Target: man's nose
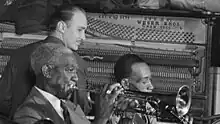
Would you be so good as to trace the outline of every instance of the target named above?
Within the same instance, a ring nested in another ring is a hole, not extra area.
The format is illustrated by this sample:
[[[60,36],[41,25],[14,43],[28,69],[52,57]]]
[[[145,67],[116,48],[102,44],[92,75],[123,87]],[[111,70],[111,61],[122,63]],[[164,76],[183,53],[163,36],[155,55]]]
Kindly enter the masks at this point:
[[[84,41],[86,39],[85,34],[86,33],[82,33],[81,36],[82,41]]]
[[[78,75],[77,74],[73,74],[71,78],[71,80],[76,81],[78,81]]]
[[[153,90],[154,88],[154,87],[151,82],[150,82],[148,86],[149,91],[150,90]]]

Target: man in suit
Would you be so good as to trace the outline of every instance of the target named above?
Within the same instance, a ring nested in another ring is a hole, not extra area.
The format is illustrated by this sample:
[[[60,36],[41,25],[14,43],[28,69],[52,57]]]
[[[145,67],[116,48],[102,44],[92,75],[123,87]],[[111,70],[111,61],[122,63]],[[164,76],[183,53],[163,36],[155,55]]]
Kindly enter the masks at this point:
[[[35,84],[35,76],[30,64],[30,56],[34,49],[41,44],[46,43],[55,43],[69,48],[73,51],[76,51],[81,42],[85,39],[85,31],[87,27],[87,23],[86,14],[84,10],[76,6],[68,5],[63,5],[58,8],[56,12],[51,16],[51,20],[49,22],[49,28],[50,30],[49,35],[46,39],[20,48],[15,50],[11,56],[10,60],[4,70],[0,83],[0,114],[6,116],[13,115],[16,109],[24,100],[32,88]],[[79,77],[79,81],[78,87],[84,88],[86,87],[85,74],[86,76],[87,63],[75,52],[73,52],[79,64],[79,69],[77,72]],[[75,99],[73,101],[76,103],[80,104],[85,113],[87,113],[90,111],[91,107],[86,97],[86,91],[76,91],[73,95]]]
[[[122,56],[116,61],[116,63],[114,67],[114,74],[117,81],[118,82],[120,82],[122,86],[127,87],[127,89],[145,92],[153,92],[151,91],[155,88],[154,87],[151,81],[151,71],[149,66],[142,58],[135,54],[126,54]],[[134,124],[156,124],[157,122],[156,117],[139,113],[134,113],[124,112],[125,118],[120,120],[120,117],[114,117],[112,120],[112,121],[117,123],[118,120],[119,122],[119,124],[124,123],[126,123],[130,121],[133,121]],[[193,124],[193,118],[189,116],[186,116],[186,122],[182,122],[185,123]],[[149,103],[146,103],[147,110],[155,111],[154,110]],[[130,102],[129,99],[126,104],[127,104],[132,107],[132,105],[133,101]],[[123,106],[125,106],[119,104],[118,107]]]
[[[131,90],[135,90],[145,92],[152,92],[153,88],[154,88],[151,82],[151,73],[150,69],[148,65],[143,59],[138,56],[134,54],[126,54],[122,56],[116,61],[116,63],[114,67],[114,73],[116,80],[122,84],[122,86],[126,87]],[[151,116],[147,116],[143,114],[140,114],[125,112],[126,119],[123,119],[119,121],[119,123],[123,123],[122,121],[132,120],[135,124],[153,124],[157,123],[156,118]],[[146,103],[147,106],[150,110],[151,108],[150,104]],[[128,101],[127,105],[128,104],[132,105],[132,102],[134,101],[130,102]],[[119,120],[119,118],[114,118],[113,120],[115,123],[114,119]],[[128,84],[129,81],[129,86]]]
[[[28,96],[20,107],[16,111],[13,120],[21,124],[33,124],[39,120],[48,119],[52,120],[56,124],[87,124],[91,123],[87,120],[85,115],[80,106],[69,101],[71,95],[77,84],[78,78],[77,71],[79,67],[75,57],[72,53],[72,50],[58,44],[48,43],[40,45],[32,54],[31,57],[31,66],[35,72],[36,78],[36,84],[31,90]],[[107,87],[104,88],[100,101],[102,109],[100,109],[99,114],[96,115],[95,119],[94,124],[105,124],[113,111],[115,98],[121,93],[122,89],[119,84],[113,84],[106,91]]]

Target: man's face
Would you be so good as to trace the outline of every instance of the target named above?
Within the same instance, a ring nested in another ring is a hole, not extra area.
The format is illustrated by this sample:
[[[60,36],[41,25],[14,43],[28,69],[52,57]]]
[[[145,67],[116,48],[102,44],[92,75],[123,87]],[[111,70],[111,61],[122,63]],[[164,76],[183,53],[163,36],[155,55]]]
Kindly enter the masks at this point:
[[[82,12],[79,11],[75,12],[73,17],[68,23],[67,29],[64,32],[64,41],[67,45],[67,47],[73,50],[78,50],[78,48],[80,44],[84,39],[85,41],[85,31],[87,27],[87,22],[86,15]]]
[[[130,80],[134,87],[138,89],[139,91],[146,92],[152,92],[153,88],[154,88],[151,82],[151,72],[149,66],[145,63],[137,63],[133,64],[131,68],[132,68],[132,73],[130,77]]]
[[[55,92],[56,92],[56,96],[61,99],[69,99],[72,93],[73,89],[73,88],[77,83],[78,79],[77,72],[78,66],[75,59],[73,58],[71,54],[67,54],[69,55],[64,55],[60,57],[57,61],[58,61],[58,64],[53,68],[52,79],[53,84],[51,84],[51,88],[52,86]]]

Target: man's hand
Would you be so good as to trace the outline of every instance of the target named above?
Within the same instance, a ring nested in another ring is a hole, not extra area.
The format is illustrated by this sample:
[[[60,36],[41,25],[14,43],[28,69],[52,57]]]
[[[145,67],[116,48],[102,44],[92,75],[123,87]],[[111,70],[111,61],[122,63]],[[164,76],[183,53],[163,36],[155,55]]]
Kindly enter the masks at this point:
[[[183,124],[193,124],[193,117],[192,117],[188,115],[185,116],[186,122],[183,122]]]
[[[116,104],[115,100],[120,93],[121,93],[123,89],[119,83],[115,83],[117,84],[113,84],[108,87],[108,85],[105,85],[101,94],[100,95],[99,107],[98,111],[99,109],[98,115],[96,115],[96,119],[99,119],[107,121],[111,116],[113,112],[114,106],[115,108],[115,102]]]

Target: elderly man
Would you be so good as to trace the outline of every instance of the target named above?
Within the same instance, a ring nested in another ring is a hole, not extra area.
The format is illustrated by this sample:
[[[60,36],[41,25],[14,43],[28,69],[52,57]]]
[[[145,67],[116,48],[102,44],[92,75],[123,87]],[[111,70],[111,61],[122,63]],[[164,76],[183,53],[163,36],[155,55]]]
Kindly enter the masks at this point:
[[[58,8],[56,12],[51,16],[49,23],[49,30],[50,28],[49,36],[44,40],[31,44],[25,46],[15,50],[14,54],[11,57],[5,69],[0,82],[0,114],[7,116],[11,114],[12,115],[18,106],[21,104],[28,94],[33,86],[35,85],[35,76],[30,64],[30,56],[34,49],[38,46],[43,43],[55,43],[61,46],[65,46],[69,48],[73,51],[77,50],[80,44],[85,38],[85,31],[87,27],[87,23],[86,14],[84,10],[76,6],[68,5],[63,5]],[[87,64],[76,52],[73,52],[79,65],[79,69],[77,72],[79,77],[79,81],[78,87],[84,88],[86,87],[86,83],[85,79]],[[74,102],[80,104],[84,112],[88,113],[91,108],[86,97],[86,92],[82,91],[78,91],[81,93],[75,92],[74,95]]]
[[[138,56],[134,54],[128,54],[121,56],[117,61],[114,67],[114,74],[117,81],[118,82],[127,87],[127,82],[129,82],[128,88],[131,90],[135,90],[145,92],[151,92],[153,89],[154,88],[151,82],[151,72],[149,67],[147,63],[142,59]],[[157,122],[155,117],[143,115],[144,114],[135,114],[127,112],[124,116],[126,116],[127,120],[133,121],[136,124],[144,124],[142,123],[149,124],[154,124]],[[119,122],[120,123],[124,123],[122,118]],[[146,103],[148,107],[152,107],[147,103]],[[115,123],[115,118],[113,120]],[[126,120],[125,118],[124,121]]]
[[[47,43],[40,46],[35,50],[31,56],[31,65],[35,73],[36,77],[36,85],[31,89],[30,93],[22,105],[16,111],[13,120],[21,124],[32,124],[40,120],[48,118],[56,124],[86,124],[90,123],[86,118],[84,113],[79,106],[69,101],[71,95],[77,84],[78,78],[77,72],[79,67],[77,63],[76,59],[71,50],[65,47],[58,44]],[[93,123],[98,124],[105,124],[110,116],[113,110],[114,104],[115,99],[122,90],[119,84],[112,84],[106,92],[105,88],[104,88],[100,101],[101,105],[102,105],[98,115],[97,114]]]

